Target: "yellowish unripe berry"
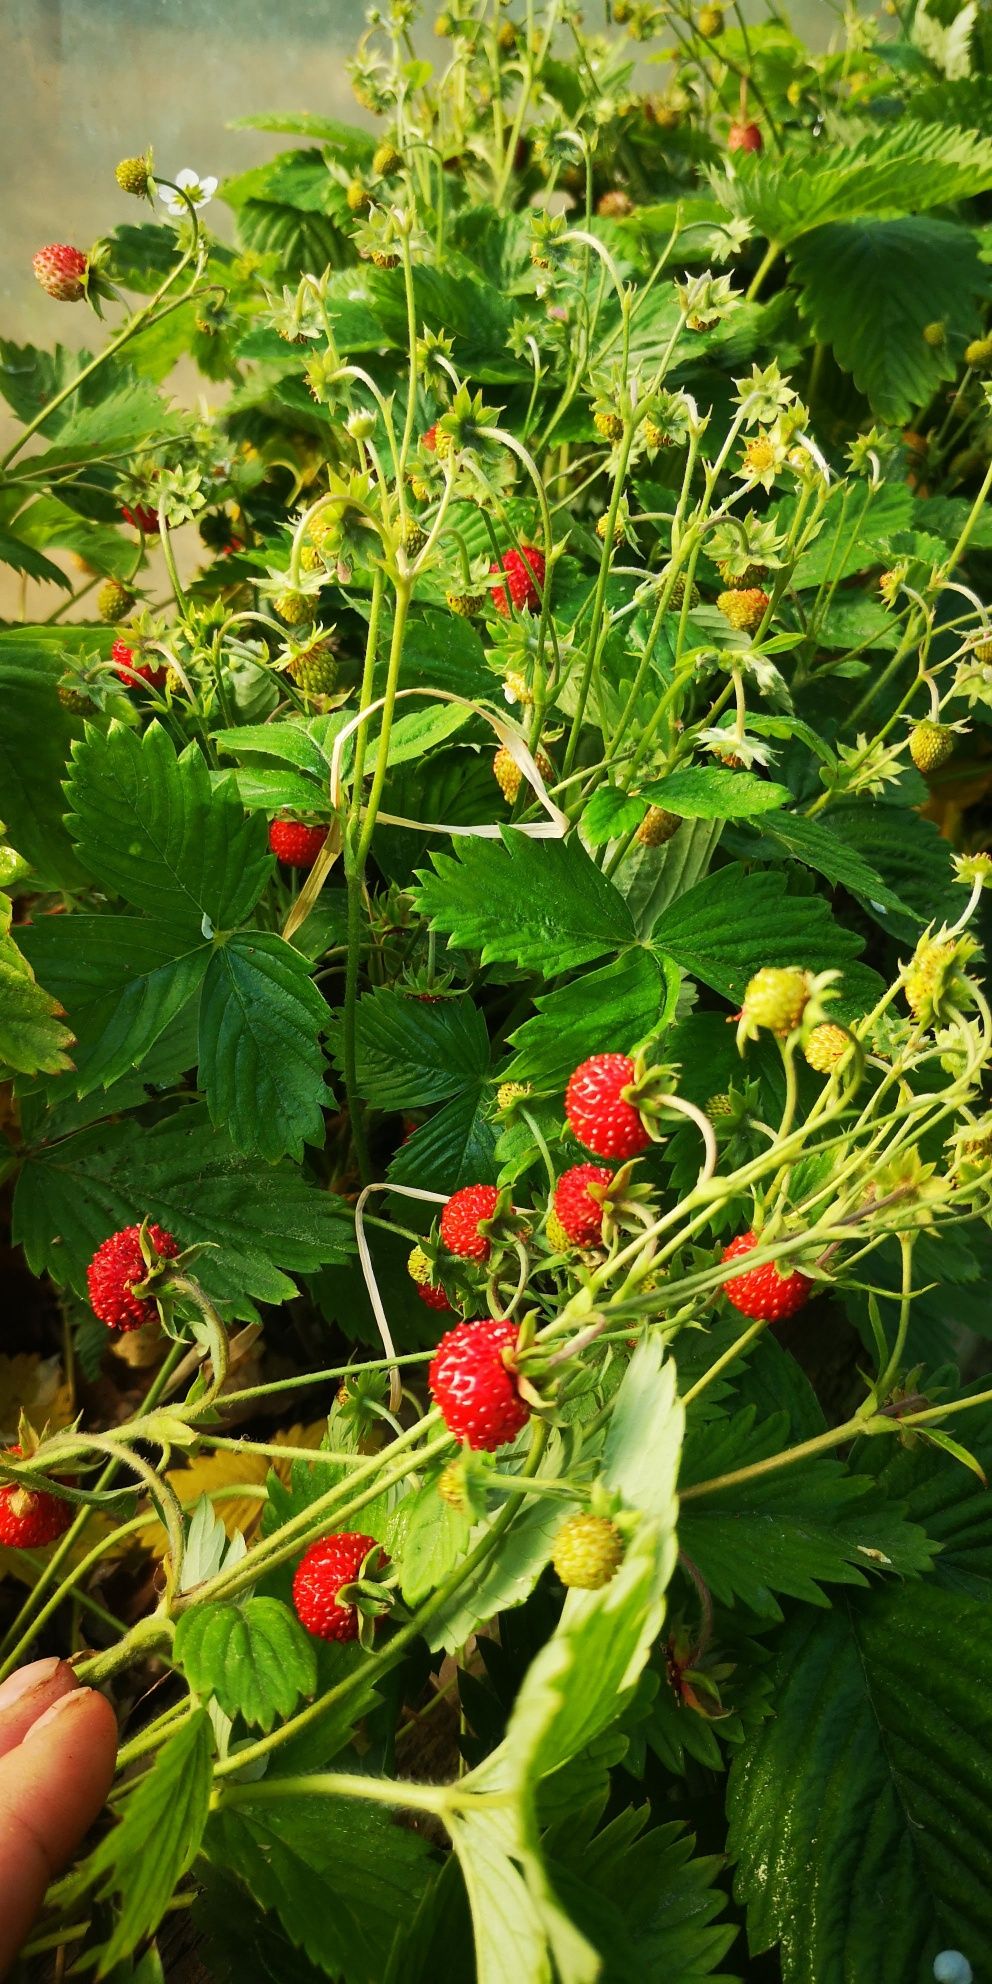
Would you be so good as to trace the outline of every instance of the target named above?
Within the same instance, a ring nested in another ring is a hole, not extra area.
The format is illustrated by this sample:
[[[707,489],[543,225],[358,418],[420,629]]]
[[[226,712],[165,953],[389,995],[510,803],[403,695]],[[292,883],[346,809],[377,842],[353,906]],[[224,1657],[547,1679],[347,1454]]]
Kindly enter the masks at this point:
[[[522,770],[506,746],[501,746],[493,757],[493,773],[508,804],[513,804],[518,796],[523,778]],[[540,746],[533,755],[539,772],[545,780],[553,774],[554,766],[544,750]]]
[[[770,1031],[779,1038],[786,1038],[799,1026],[809,995],[808,975],[798,967],[775,968],[766,966],[753,976],[746,988],[743,1005],[744,1016],[752,1025]]]
[[[527,1097],[531,1093],[530,1084],[509,1081],[499,1085],[496,1096],[497,1107],[501,1111],[509,1110],[514,1103]]]
[[[446,1465],[438,1479],[437,1490],[440,1497],[446,1505],[457,1511],[463,1510],[465,1505],[461,1462],[453,1461]]]
[[[552,1209],[546,1222],[545,1230],[549,1245],[554,1252],[567,1252],[571,1245],[567,1232],[556,1210]]]
[[[288,588],[279,593],[273,600],[274,609],[280,618],[288,625],[300,625],[312,617],[312,602],[304,593]]]
[[[682,817],[656,805],[651,805],[637,830],[636,839],[640,845],[655,847],[663,845],[672,839],[682,825]]]
[[[609,1583],[618,1568],[624,1554],[621,1536],[615,1525],[605,1518],[583,1513],[568,1518],[557,1534],[552,1555],[552,1564],[565,1587],[596,1591]]]
[[[826,1075],[838,1068],[852,1048],[851,1038],[841,1026],[830,1022],[824,1022],[813,1028],[804,1048],[804,1056],[808,1064],[814,1071]]]
[[[754,632],[758,627],[769,604],[769,595],[759,587],[730,589],[720,594],[717,599],[717,606],[734,628],[739,631]]]

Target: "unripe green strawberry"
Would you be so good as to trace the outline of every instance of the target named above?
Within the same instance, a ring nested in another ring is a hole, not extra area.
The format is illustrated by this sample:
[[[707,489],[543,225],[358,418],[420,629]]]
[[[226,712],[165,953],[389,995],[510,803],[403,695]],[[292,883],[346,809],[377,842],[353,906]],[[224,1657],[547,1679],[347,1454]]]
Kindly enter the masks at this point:
[[[547,1219],[545,1229],[548,1242],[554,1252],[567,1252],[571,1244],[566,1230],[556,1210],[552,1209]]]
[[[407,559],[415,558],[427,542],[427,534],[416,520],[410,519],[404,527],[401,537],[401,544]]]
[[[623,420],[618,412],[607,410],[602,410],[594,414],[594,424],[597,431],[602,437],[612,443],[618,441],[622,438],[624,430]]]
[[[442,1471],[437,1482],[437,1491],[444,1504],[457,1511],[463,1510],[465,1505],[461,1464],[458,1460],[448,1463]]]
[[[274,608],[279,617],[288,625],[301,625],[312,617],[313,602],[306,594],[287,587],[274,597],[273,604]]]
[[[136,197],[147,197],[149,193],[149,160],[147,156],[123,158],[115,168],[115,179],[121,190]]]
[[[96,595],[96,606],[100,619],[109,624],[116,625],[125,619],[133,610],[135,603],[135,596],[131,590],[115,578],[108,578],[100,586]]]
[[[841,1026],[828,1022],[824,1022],[814,1027],[804,1047],[804,1055],[808,1065],[818,1073],[830,1074],[838,1067],[853,1046],[850,1037]]]
[[[372,165],[373,172],[379,177],[392,177],[402,169],[404,162],[402,155],[391,142],[385,141],[376,150],[373,156]]]
[[[306,697],[333,694],[337,679],[337,663],[329,645],[323,642],[317,642],[293,658],[288,667],[288,671],[299,689]]]
[[[512,805],[517,798],[523,778],[522,770],[506,747],[502,745],[493,756],[493,773],[507,802]],[[545,780],[553,774],[554,766],[544,750],[540,746],[533,754],[538,769]]]
[[[922,335],[925,342],[931,349],[939,350],[943,348],[946,343],[946,327],[943,321],[937,320],[928,324],[924,327]]]
[[[969,342],[965,350],[964,357],[967,365],[973,369],[981,371],[987,370],[992,364],[992,336],[986,336]]]
[[[568,1518],[557,1533],[552,1554],[552,1564],[565,1587],[596,1591],[609,1583],[618,1568],[624,1554],[621,1536],[615,1525],[605,1518],[586,1513],[581,1513]]]
[[[919,944],[905,982],[906,999],[911,1011],[917,1019],[925,1017],[939,988],[954,961],[956,948],[954,942],[925,939]]]
[[[798,967],[786,968],[765,967],[753,976],[746,988],[743,1005],[744,1016],[754,1026],[768,1030],[780,1038],[786,1038],[799,1026],[808,996],[808,975]]]
[[[63,680],[57,686],[57,695],[61,706],[73,713],[80,714],[88,711],[91,707],[90,698],[70,680]]]
[[[513,21],[505,21],[500,24],[497,33],[497,45],[502,54],[511,54],[516,50],[518,38],[517,27]]]
[[[371,203],[369,192],[361,180],[354,177],[347,185],[345,196],[348,207],[351,212],[360,213],[367,209]]]
[[[325,571],[324,561],[315,545],[309,544],[304,544],[300,554],[300,569],[307,574],[312,574]]]
[[[733,588],[718,595],[716,604],[733,627],[739,631],[754,632],[760,624],[769,603],[769,595],[760,588]]]
[[[953,734],[950,728],[930,719],[925,719],[915,725],[910,736],[910,753],[917,768],[924,776],[946,764],[953,751]]]
[[[733,1113],[733,1105],[730,1095],[724,1091],[710,1097],[704,1105],[704,1112],[708,1119],[713,1123],[728,1117]]]
[[[718,36],[723,32],[724,24],[724,15],[722,6],[711,4],[702,6],[699,13],[697,23],[699,32],[705,39],[712,39]]]
[[[487,602],[485,595],[474,593],[459,593],[449,590],[446,595],[446,601],[450,611],[461,617],[469,618],[478,616],[484,609]]]
[[[637,830],[636,839],[639,844],[652,847],[664,845],[677,833],[682,824],[682,817],[656,805],[651,805]]]
[[[495,1098],[499,1111],[505,1111],[511,1108],[514,1103],[527,1097],[531,1093],[530,1084],[510,1081],[499,1084]]]
[[[976,659],[983,667],[992,664],[992,640],[988,639],[978,642],[973,651]]]

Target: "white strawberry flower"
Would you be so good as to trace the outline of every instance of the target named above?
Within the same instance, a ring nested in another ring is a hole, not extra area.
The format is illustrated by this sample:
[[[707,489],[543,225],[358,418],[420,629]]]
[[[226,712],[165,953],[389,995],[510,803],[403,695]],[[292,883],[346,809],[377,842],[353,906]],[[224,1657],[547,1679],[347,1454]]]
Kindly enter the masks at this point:
[[[191,203],[198,208],[205,206],[212,198],[218,186],[218,178],[212,175],[201,179],[197,173],[189,168],[184,168],[176,174],[175,186],[158,185],[159,196],[170,214],[176,217],[182,217],[188,213],[187,205],[175,188],[181,188]]]

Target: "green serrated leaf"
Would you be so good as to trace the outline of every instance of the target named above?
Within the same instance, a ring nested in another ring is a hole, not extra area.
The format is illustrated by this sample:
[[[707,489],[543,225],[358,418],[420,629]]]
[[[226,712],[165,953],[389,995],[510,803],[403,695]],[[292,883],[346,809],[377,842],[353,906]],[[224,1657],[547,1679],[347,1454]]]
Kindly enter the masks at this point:
[[[575,840],[536,842],[506,829],[502,842],[466,841],[458,856],[434,855],[435,874],[420,872],[419,905],[434,927],[447,933],[456,946],[479,952],[483,962],[507,961],[524,968],[543,968],[550,956],[559,972],[569,970],[633,942],[633,925],[623,899]]]
[[[202,1697],[213,1695],[226,1715],[268,1731],[278,1718],[286,1718],[293,1712],[301,1696],[313,1695],[317,1681],[317,1664],[313,1643],[288,1607],[271,1597],[249,1597],[241,1604],[196,1604],[179,1617],[173,1650],[193,1690]]]
[[[992,1896],[984,1873],[992,1847],[992,1820],[985,1788],[992,1763],[992,1671],[986,1606],[926,1582],[839,1602],[830,1614],[799,1612],[782,1631],[771,1676],[776,1713],[748,1738],[732,1767],[729,1786],[730,1846],[739,1863],[735,1890],[747,1908],[750,1946],[755,1956],[780,1942],[783,1984],[841,1984],[844,1977],[870,1977],[874,1984],[932,1984],[934,1958],[942,1948],[957,1948],[981,1961],[992,1940]]]
[[[100,1896],[117,1896],[120,1908],[101,1963],[104,1971],[125,1958],[158,1927],[175,1888],[196,1857],[207,1820],[211,1783],[211,1737],[209,1719],[204,1710],[194,1710],[182,1728],[163,1745],[154,1763],[127,1801],[123,1817],[97,1848],[86,1867],[87,1883],[97,1882]]]
[[[129,1069],[139,1067],[155,1042],[190,1001],[201,983],[211,952],[202,940],[183,950],[175,927],[146,918],[82,914],[39,920],[24,931],[24,951],[60,999],[75,1031],[77,1043],[73,1058],[76,1074],[75,1091],[80,1098],[123,1077]]]
[[[493,1182],[495,1175],[495,1150],[497,1130],[490,1117],[490,1094],[477,1086],[453,1098],[407,1138],[387,1167],[390,1181],[450,1193],[466,1183]]]
[[[537,1011],[510,1036],[516,1052],[505,1073],[508,1079],[532,1082],[539,1089],[562,1089],[574,1067],[606,1043],[625,1052],[653,1030],[664,1026],[674,1012],[680,974],[645,950],[635,950],[551,993],[537,995],[534,1002]]]
[[[664,1358],[664,1347],[657,1336],[638,1342],[615,1398],[604,1447],[602,1474],[605,1485],[621,1496],[624,1505],[672,1525],[676,1518],[675,1486],[678,1475],[685,1415],[677,1394],[677,1372],[675,1362]]]
[[[66,657],[80,641],[58,627],[0,630],[0,707],[4,713],[0,731],[0,786],[4,817],[12,842],[30,864],[40,888],[77,888],[85,876],[64,826],[61,788],[71,741],[80,734],[81,720],[61,707],[55,688],[66,667]],[[105,637],[95,633],[92,644],[97,648]]]
[[[791,145],[786,159],[773,154],[738,161],[735,169],[713,179],[714,191],[731,213],[747,216],[766,238],[784,246],[826,222],[845,221],[863,215],[901,215],[972,197],[992,183],[992,145],[976,132],[925,124],[904,117],[885,131],[874,130],[852,145],[812,144],[805,155]]]
[[[88,725],[85,740],[73,746],[73,766],[67,786],[71,827],[82,861],[100,883],[138,908],[147,910],[162,920],[199,931],[205,918],[220,931],[242,922],[254,907],[271,867],[263,821],[245,817],[232,780],[213,785],[198,746],[190,745],[179,758],[166,731],[155,721],[140,736],[114,721],[105,735]]]
[[[601,846],[616,838],[621,838],[638,826],[648,810],[647,796],[629,794],[614,786],[605,785],[597,791],[584,810],[582,817],[582,831],[584,840],[591,846]]]
[[[199,1069],[213,1123],[224,1128],[237,1148],[272,1161],[287,1153],[302,1158],[303,1144],[323,1142],[324,1063],[320,1040],[328,1011],[301,954],[273,932],[243,931],[215,950],[204,978],[199,1017]]]
[[[687,818],[720,819],[748,819],[772,812],[790,803],[792,796],[787,787],[745,771],[734,771],[719,767],[695,766],[676,772],[643,788],[644,796],[667,810]]]
[[[881,910],[892,910],[918,927],[922,920],[883,879],[863,856],[823,825],[800,814],[784,813],[763,825],[763,832],[783,846],[802,863],[823,875],[833,886],[841,885]],[[887,928],[891,919],[880,918]]]
[[[374,1108],[400,1110],[438,1104],[470,1089],[477,1091],[489,1059],[489,1040],[483,1016],[470,997],[445,997],[429,1003],[393,987],[383,987],[361,998],[357,1013],[357,1054],[359,1091]],[[335,1057],[341,1067],[340,1028],[333,1035]]]
[[[833,921],[821,898],[788,896],[783,876],[773,871],[750,874],[733,864],[712,873],[664,911],[654,930],[654,943],[684,969],[728,998],[740,1003],[749,978],[761,967],[797,965],[815,971],[841,965],[862,947],[859,938]]]
[[[66,1051],[73,1043],[74,1037],[71,1031],[60,1023],[63,1009],[58,999],[43,989],[36,979],[30,963],[10,934],[11,905],[8,897],[0,893],[0,1066],[16,1072],[56,1074],[73,1066]]]

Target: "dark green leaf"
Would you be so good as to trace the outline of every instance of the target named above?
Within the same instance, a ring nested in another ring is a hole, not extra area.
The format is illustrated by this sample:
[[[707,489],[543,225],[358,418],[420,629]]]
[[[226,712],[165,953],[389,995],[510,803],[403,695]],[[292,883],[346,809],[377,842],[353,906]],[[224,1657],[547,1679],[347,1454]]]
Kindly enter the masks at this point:
[[[11,841],[30,864],[41,888],[77,888],[84,876],[62,822],[64,806],[60,787],[72,738],[80,735],[81,720],[61,707],[55,688],[65,668],[64,650],[72,648],[62,628],[25,628],[0,632],[0,782],[2,813]]]
[[[357,1029],[358,1086],[363,1098],[375,1107],[388,1110],[416,1108],[442,1102],[470,1088],[476,1091],[488,1064],[489,1044],[485,1021],[470,997],[441,997],[432,1002],[386,986],[364,996],[358,1004]],[[335,1029],[335,1055],[340,1065],[340,1029]]]
[[[605,1045],[625,1052],[672,1017],[678,990],[678,973],[640,948],[552,992],[535,997],[536,1012],[510,1036],[516,1051],[506,1073],[511,1079],[531,1082],[539,1089],[563,1088],[571,1072],[584,1059]]]
[[[214,950],[204,981],[200,1005],[199,1034],[200,1078],[214,1123],[225,1128],[237,1148],[273,1161],[287,1152],[301,1158],[304,1144],[323,1142],[324,1063],[320,1040],[328,1009],[309,976],[306,959],[273,932],[242,931]]]
[[[119,1911],[111,1938],[102,1957],[104,1971],[133,1952],[144,1938],[155,1931],[178,1882],[191,1866],[200,1845],[207,1818],[211,1784],[211,1732],[206,1711],[195,1709],[183,1727],[162,1746],[153,1765],[127,1800],[122,1819],[98,1846],[87,1867],[88,1877],[99,1882],[99,1894],[119,1897]]]
[[[84,741],[73,746],[73,765],[67,788],[71,826],[82,859],[95,879],[130,903],[176,925],[201,931],[204,917],[219,931],[243,921],[256,903],[271,866],[263,820],[245,817],[232,780],[211,786],[209,771],[197,745],[190,745],[178,759],[168,733],[155,721],[140,736],[115,721],[105,735],[88,725]]]
[[[803,864],[822,874],[834,886],[841,885],[883,910],[891,910],[918,926],[921,920],[882,878],[864,857],[828,828],[800,814],[784,813],[763,824],[762,832],[780,843]]]
[[[784,878],[776,872],[748,873],[734,864],[710,874],[663,912],[654,930],[655,945],[684,969],[730,999],[740,1002],[749,978],[763,965],[797,965],[815,971],[841,965],[861,948],[859,938],[833,921],[821,898],[788,896]]]
[[[489,1116],[489,1095],[476,1087],[446,1103],[432,1118],[412,1133],[404,1142],[389,1165],[388,1175],[393,1182],[449,1193],[468,1183],[493,1181],[495,1177],[494,1156],[497,1132]]]
[[[99,1087],[107,1087],[131,1069],[139,1067],[151,1047],[199,988],[211,954],[209,945],[194,940],[184,951],[174,926],[132,916],[82,915],[40,919],[24,931],[24,951],[64,1005],[77,1041],[73,1057],[76,1073],[76,1092],[81,1098]]]

